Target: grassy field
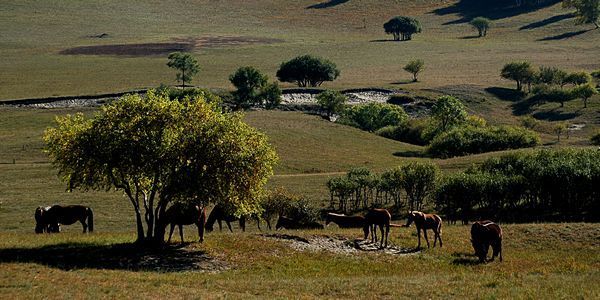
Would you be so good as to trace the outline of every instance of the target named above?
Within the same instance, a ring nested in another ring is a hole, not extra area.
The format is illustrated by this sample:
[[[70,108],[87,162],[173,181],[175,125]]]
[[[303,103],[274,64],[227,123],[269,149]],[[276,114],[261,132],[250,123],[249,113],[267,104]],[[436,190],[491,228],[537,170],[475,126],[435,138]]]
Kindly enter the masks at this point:
[[[351,0],[323,9],[307,8],[319,1],[304,0],[291,2],[275,0],[253,1],[236,0],[230,1],[197,0],[183,1],[147,1],[142,4],[137,1],[38,1],[28,0],[1,4],[0,9],[0,26],[3,30],[0,54],[4,59],[0,63],[0,99],[101,93],[156,86],[160,83],[174,84],[174,72],[166,67],[166,55],[61,55],[62,50],[79,46],[111,45],[195,41],[213,37],[276,39],[281,42],[261,44],[199,42],[193,51],[203,69],[193,83],[205,87],[231,88],[227,78],[238,66],[255,65],[273,77],[280,63],[297,55],[308,53],[324,56],[336,62],[343,72],[339,80],[325,85],[333,88],[376,86],[413,89],[433,88],[446,89],[456,85],[473,84],[480,88],[513,85],[498,76],[503,63],[514,60],[529,60],[538,65],[556,66],[570,70],[592,70],[600,68],[596,55],[600,50],[600,35],[589,26],[576,26],[573,19],[558,5],[538,10],[496,17],[488,38],[472,39],[476,32],[462,21],[462,12],[439,12],[457,1],[434,0],[406,1]],[[391,17],[399,14],[415,16],[423,23],[424,31],[409,42],[398,43],[388,42],[381,25]],[[413,58],[424,58],[427,66],[420,83],[404,84],[411,78],[401,67]],[[469,14],[488,13],[484,8]],[[104,38],[93,37],[104,33],[108,35]]]

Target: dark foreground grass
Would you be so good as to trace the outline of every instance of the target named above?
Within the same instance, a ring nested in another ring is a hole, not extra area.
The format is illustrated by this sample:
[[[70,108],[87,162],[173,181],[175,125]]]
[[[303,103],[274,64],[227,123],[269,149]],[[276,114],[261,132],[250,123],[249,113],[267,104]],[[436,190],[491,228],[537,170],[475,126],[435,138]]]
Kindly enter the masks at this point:
[[[255,233],[211,233],[204,244],[192,243],[181,248],[173,246],[154,255],[160,258],[140,270],[134,262],[117,263],[130,254],[106,251],[99,255],[99,250],[123,247],[134,238],[130,234],[107,233],[84,235],[74,233],[50,235],[0,233],[0,287],[3,297],[32,298],[48,297],[53,298],[143,297],[212,298],[230,297],[261,298],[351,298],[536,298],[540,299],[579,298],[593,299],[600,297],[600,289],[596,283],[600,278],[600,227],[595,224],[534,224],[530,225],[504,225],[505,239],[504,263],[495,262],[481,265],[475,262],[468,238],[469,226],[450,226],[444,229],[444,247],[427,250],[404,256],[377,253],[339,254],[328,252],[303,252],[291,249],[285,241],[264,238]],[[215,259],[225,266],[221,272],[175,271],[165,269],[185,251],[188,255],[182,258]],[[416,245],[415,229],[394,228],[391,235],[393,244],[410,248]],[[319,232],[285,232],[302,236],[314,234],[358,238],[361,230],[342,230],[330,228]],[[76,255],[77,260],[65,259],[65,263],[51,257],[59,252]],[[148,257],[146,251],[139,256]]]

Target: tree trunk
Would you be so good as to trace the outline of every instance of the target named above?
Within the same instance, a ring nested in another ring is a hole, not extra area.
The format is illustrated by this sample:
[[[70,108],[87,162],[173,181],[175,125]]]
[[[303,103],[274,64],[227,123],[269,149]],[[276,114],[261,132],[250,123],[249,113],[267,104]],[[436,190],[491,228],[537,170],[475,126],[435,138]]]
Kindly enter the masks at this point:
[[[145,240],[144,231],[141,214],[139,208],[136,208],[135,211],[136,218],[137,234],[138,235],[137,240],[139,242],[141,242]]]

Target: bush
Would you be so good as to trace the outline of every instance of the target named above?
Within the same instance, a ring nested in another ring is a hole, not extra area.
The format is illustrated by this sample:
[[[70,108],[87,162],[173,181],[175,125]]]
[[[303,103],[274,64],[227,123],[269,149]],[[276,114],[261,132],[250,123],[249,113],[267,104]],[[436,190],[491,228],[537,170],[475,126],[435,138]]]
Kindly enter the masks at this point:
[[[540,139],[537,133],[524,128],[512,126],[492,126],[479,128],[471,126],[464,126],[453,129],[434,138],[429,147],[428,151],[432,156],[445,158],[464,155],[482,153],[493,151],[522,148],[535,146],[540,143]]]
[[[417,82],[418,80],[418,74],[424,70],[424,60],[420,59],[416,59],[411,61],[404,66],[403,70],[412,74],[413,76],[413,82]]]
[[[232,93],[232,95],[237,108],[247,108],[256,105],[264,105],[268,108],[273,108],[280,104],[281,91],[276,83],[268,84],[268,77],[255,68],[250,66],[238,68],[235,73],[231,74],[229,78],[230,82],[238,89]]]
[[[317,95],[317,101],[322,111],[326,112],[328,118],[332,116],[332,115],[337,114],[337,115],[341,114],[344,108],[347,101],[347,97],[341,93],[337,91],[327,90]]]
[[[398,125],[407,120],[408,116],[400,106],[384,103],[370,103],[351,106],[347,109],[345,111],[342,117],[339,121],[340,123],[356,127],[368,131],[374,131],[386,126]]]
[[[487,31],[488,31],[491,25],[491,21],[488,19],[484,17],[477,17],[472,20],[468,23],[471,25],[476,29],[478,30],[479,37],[483,37],[487,35]]]
[[[531,116],[527,116],[520,119],[520,121],[522,126],[529,129],[533,129],[532,130],[539,126],[540,123],[541,122]]]
[[[171,100],[175,100],[179,101],[195,99],[200,98],[205,98],[207,102],[216,103],[220,103],[221,100],[220,97],[214,94],[209,91],[204,89],[194,88],[183,89],[170,87],[162,84],[156,89],[156,94],[167,96]]]
[[[428,144],[430,140],[427,140],[424,133],[429,123],[429,119],[411,119],[410,121],[404,122],[400,125],[394,126],[387,126],[380,129],[375,132],[378,135],[387,138],[407,143],[424,146]]]
[[[276,75],[280,81],[296,83],[300,87],[305,87],[309,86],[313,87],[320,86],[325,81],[334,81],[340,74],[340,72],[335,64],[328,60],[319,57],[315,57],[308,55],[299,56],[289,61],[282,63]]]

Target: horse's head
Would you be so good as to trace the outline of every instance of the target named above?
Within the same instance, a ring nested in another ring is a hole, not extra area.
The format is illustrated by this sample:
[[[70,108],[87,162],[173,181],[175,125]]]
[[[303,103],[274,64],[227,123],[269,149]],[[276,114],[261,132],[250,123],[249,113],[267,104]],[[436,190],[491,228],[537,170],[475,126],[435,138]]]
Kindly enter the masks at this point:
[[[35,211],[34,218],[35,216],[36,224],[35,229],[35,233],[42,233],[47,230],[46,229],[47,224],[44,220],[44,216],[45,208],[43,207],[38,207]]]
[[[278,230],[281,228],[283,228],[288,224],[287,219],[286,217],[282,216],[280,216],[276,224],[275,229]]]

